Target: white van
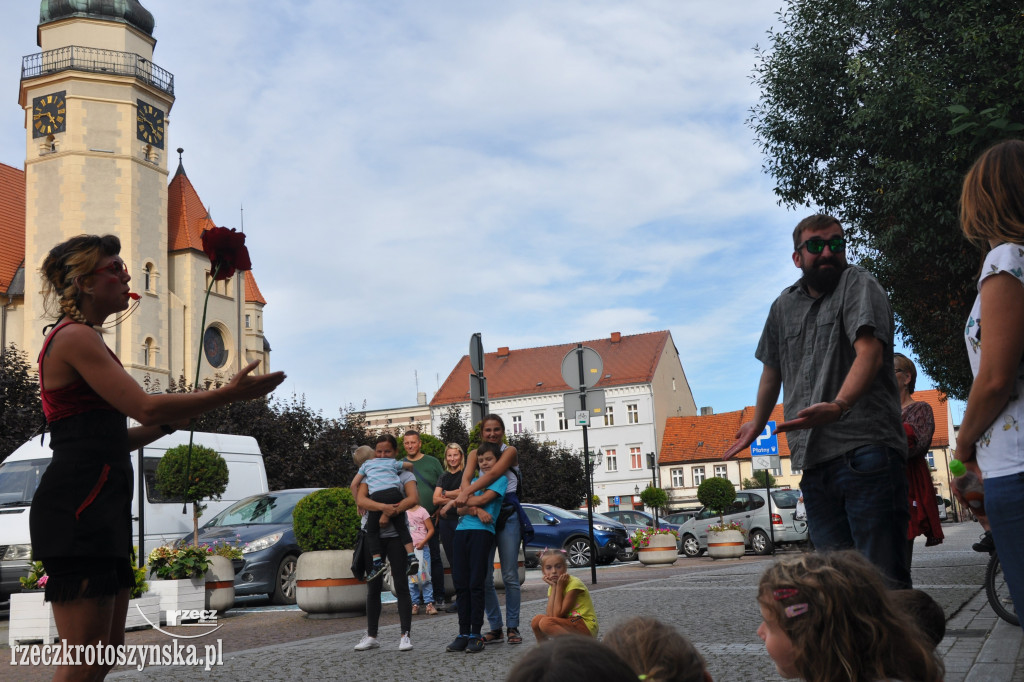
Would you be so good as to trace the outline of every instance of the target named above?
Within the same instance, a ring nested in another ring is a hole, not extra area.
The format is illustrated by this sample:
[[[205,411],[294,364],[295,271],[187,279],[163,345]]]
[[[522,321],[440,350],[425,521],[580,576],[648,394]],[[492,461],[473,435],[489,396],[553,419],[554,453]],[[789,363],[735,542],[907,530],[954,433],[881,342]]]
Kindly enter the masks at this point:
[[[41,477],[53,455],[48,443],[42,444],[37,437],[21,446],[0,464],[0,602],[7,602],[11,593],[20,590],[19,578],[27,575],[31,554],[29,523],[29,507]],[[164,436],[145,447],[132,453],[133,466],[136,473],[133,503],[133,534],[136,546],[143,546],[146,553],[155,547],[178,539],[192,530],[191,504],[182,514],[183,503],[167,501],[158,494],[155,487],[155,472],[160,459],[168,448],[189,443],[189,432],[185,430]],[[218,452],[226,461],[229,473],[227,488],[220,501],[204,500],[206,507],[199,524],[239,500],[254,494],[269,492],[262,453],[253,437],[197,432],[193,441]],[[138,474],[140,458],[144,475],[145,495],[140,494]],[[145,541],[140,543],[140,498],[145,500],[141,512]]]

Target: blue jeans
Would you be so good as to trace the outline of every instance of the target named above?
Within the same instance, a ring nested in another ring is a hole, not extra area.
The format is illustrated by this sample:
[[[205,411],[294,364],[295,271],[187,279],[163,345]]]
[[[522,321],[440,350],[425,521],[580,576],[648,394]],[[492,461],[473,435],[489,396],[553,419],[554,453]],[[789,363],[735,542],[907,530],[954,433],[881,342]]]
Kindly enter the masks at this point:
[[[432,582],[421,583],[412,581],[413,576],[409,576],[409,585],[411,600],[413,604],[418,604],[422,594],[422,600],[424,604],[430,604],[434,602]],[[423,560],[417,572],[417,576],[425,572],[429,573],[431,558],[429,544],[424,546],[422,550],[423,556]]]
[[[891,589],[911,588],[910,568],[907,562],[906,539],[909,517],[905,462],[900,454],[884,445],[867,445],[855,449],[837,458],[804,472],[800,486],[804,496],[810,536],[815,548],[822,551],[856,549],[880,569]]]
[[[985,506],[1003,573],[1019,617],[1024,611],[1024,543],[1021,538],[1024,531],[1024,472],[1011,475],[984,479]]]
[[[518,570],[521,539],[520,524],[517,516],[513,514],[506,522],[502,530],[496,534],[496,541],[489,554],[490,566],[493,567],[496,550],[499,558],[505,594],[506,624],[508,628],[519,628],[521,594]],[[485,606],[486,614],[491,630],[496,630],[502,628],[502,616],[494,583],[493,570],[489,570],[485,578]]]

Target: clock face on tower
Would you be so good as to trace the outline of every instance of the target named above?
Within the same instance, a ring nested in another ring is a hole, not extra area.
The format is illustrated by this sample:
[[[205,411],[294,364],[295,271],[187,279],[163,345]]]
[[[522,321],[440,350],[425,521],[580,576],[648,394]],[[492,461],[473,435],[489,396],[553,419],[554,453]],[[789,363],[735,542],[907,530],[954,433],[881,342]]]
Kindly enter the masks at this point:
[[[66,127],[66,104],[65,97],[66,91],[60,91],[37,97],[33,99],[32,118],[33,138],[44,137],[50,135],[64,132]]]
[[[137,100],[137,138],[163,150],[165,132],[163,111],[141,100]]]

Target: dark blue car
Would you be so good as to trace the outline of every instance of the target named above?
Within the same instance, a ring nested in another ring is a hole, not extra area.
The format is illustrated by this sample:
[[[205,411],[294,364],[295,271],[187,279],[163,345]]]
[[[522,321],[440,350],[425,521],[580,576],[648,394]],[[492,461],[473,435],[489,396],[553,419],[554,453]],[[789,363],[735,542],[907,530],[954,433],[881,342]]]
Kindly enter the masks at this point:
[[[217,542],[239,543],[243,545],[243,564],[240,570],[237,566],[234,584],[236,595],[268,595],[274,604],[295,604],[295,568],[301,551],[296,542],[292,524],[292,513],[295,506],[301,499],[320,488],[304,488],[268,492],[252,496],[239,501],[215,516],[199,529],[199,544],[211,544]],[[181,539],[191,544],[192,534]]]
[[[522,505],[535,530],[535,536],[526,547],[525,557],[528,566],[537,566],[539,553],[545,548],[564,548],[568,555],[568,561],[571,567],[590,566],[589,528],[587,519],[581,518],[566,510],[550,505],[529,503]],[[630,545],[625,529],[619,524],[603,523],[595,518],[594,531],[598,564],[608,564],[614,561],[617,555]]]

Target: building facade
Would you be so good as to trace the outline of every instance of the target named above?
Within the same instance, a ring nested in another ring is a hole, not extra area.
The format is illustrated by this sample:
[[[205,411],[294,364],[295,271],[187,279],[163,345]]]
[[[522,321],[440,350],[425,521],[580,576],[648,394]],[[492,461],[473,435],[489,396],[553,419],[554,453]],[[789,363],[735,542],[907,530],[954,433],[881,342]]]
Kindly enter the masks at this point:
[[[36,37],[42,52],[23,58],[19,102],[25,113],[25,170],[0,165],[0,300],[3,304],[0,334],[4,346],[14,342],[33,361],[43,341],[42,328],[52,320],[45,315],[37,270],[52,246],[78,234],[116,234],[121,240],[121,255],[132,276],[132,290],[142,295],[137,307],[116,321],[104,337],[132,376],[157,391],[175,379],[195,380],[198,361],[200,385],[222,383],[251,360],[262,360],[258,372],[269,372],[269,347],[262,329],[264,299],[250,271],[213,286],[205,328],[201,323],[210,264],[201,247],[201,233],[214,225],[179,162],[174,178],[168,183],[169,114],[174,104],[174,76],[154,63],[153,16],[135,0],[114,3],[92,0],[77,3],[43,0]]]
[[[602,356],[603,375],[594,388],[604,390],[606,409],[592,421],[587,434],[590,451],[595,454],[594,491],[600,500],[597,510],[641,508],[638,492],[651,483],[657,471],[652,466],[661,448],[666,418],[696,414],[696,407],[676,349],[669,331],[632,335],[612,334],[607,338],[582,342]],[[502,417],[509,435],[530,431],[540,441],[560,444],[583,453],[583,431],[565,405],[563,395],[572,390],[561,378],[561,360],[577,346],[575,342],[553,346],[522,349],[501,348],[484,356],[490,411]],[[472,372],[468,355],[461,358],[430,403],[435,433],[450,405],[458,405],[466,416],[470,414],[469,376]]]

